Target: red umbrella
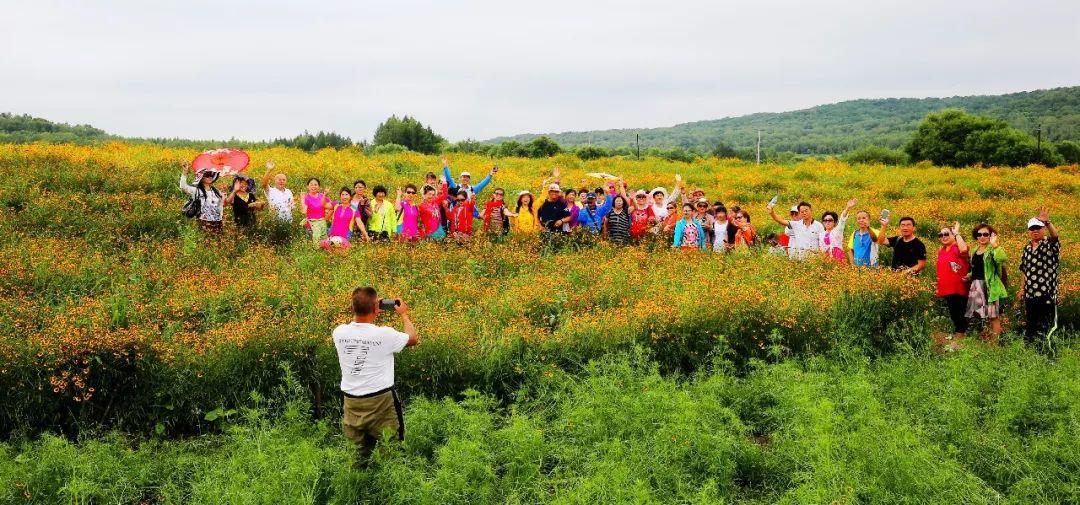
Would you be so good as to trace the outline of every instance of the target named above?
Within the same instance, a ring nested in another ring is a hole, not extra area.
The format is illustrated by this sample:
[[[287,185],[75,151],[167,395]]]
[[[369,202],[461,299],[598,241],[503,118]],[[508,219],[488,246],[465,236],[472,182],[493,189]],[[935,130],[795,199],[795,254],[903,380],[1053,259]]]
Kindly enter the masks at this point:
[[[196,157],[192,162],[193,172],[198,173],[205,170],[210,170],[215,171],[222,175],[234,175],[244,170],[248,165],[250,160],[248,154],[239,149],[227,148],[222,148],[204,152]]]

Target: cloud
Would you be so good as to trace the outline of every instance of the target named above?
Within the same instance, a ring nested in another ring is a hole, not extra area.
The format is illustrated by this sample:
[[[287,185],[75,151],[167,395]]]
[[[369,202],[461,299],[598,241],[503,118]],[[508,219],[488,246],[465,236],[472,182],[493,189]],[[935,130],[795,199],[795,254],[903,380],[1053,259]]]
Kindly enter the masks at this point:
[[[134,136],[265,139],[312,130],[332,130],[357,138],[370,138],[377,124],[391,114],[411,114],[451,139],[483,138],[514,133],[659,126],[764,111],[779,111],[862,97],[986,94],[1080,84],[1078,59],[1080,4],[1059,1],[853,2],[746,1],[724,2],[557,2],[476,2],[113,2],[5,1],[1,6],[8,19],[1,37],[0,66],[7,74],[0,82],[0,109],[70,122],[89,123],[115,133]]]

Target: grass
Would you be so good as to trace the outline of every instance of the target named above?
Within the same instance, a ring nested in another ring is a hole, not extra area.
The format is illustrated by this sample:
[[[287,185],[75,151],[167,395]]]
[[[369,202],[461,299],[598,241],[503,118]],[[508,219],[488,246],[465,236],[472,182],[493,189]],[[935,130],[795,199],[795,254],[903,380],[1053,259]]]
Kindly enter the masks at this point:
[[[287,373],[284,386],[269,400],[258,397],[219,433],[182,441],[108,433],[72,442],[53,435],[0,445],[0,501],[8,503],[413,503],[865,503],[1065,503],[1080,500],[1080,390],[1075,378],[1080,370],[1080,349],[1068,346],[1054,361],[1012,342],[1000,349],[976,345],[945,356],[909,354],[869,361],[852,354],[757,364],[743,377],[716,369],[682,377],[664,376],[645,350],[617,353],[591,363],[578,373],[537,368],[510,405],[471,390],[458,400],[415,398],[406,405],[407,442],[384,444],[368,470],[352,470],[352,449],[336,429],[337,417],[311,420],[307,392]]]
[[[1063,234],[1059,340],[1045,355],[1018,343],[1019,315],[1010,300],[1002,349],[975,345],[941,357],[930,352],[930,334],[947,330],[945,311],[932,296],[933,264],[921,279],[821,263],[794,263],[769,254],[687,255],[656,241],[628,249],[578,240],[562,252],[541,249],[533,236],[468,246],[387,244],[329,256],[304,241],[298,227],[261,221],[254,233],[207,238],[180,217],[175,175],[192,151],[112,144],[95,147],[0,144],[0,203],[9,217],[0,226],[0,503],[654,503],[1059,503],[1080,501],[1076,330],[1080,323],[1079,242],[1071,239],[1080,218],[1069,197],[1077,192],[1077,167],[1006,169],[893,168],[850,166],[830,159],[780,167],[711,159],[690,164],[657,160],[504,159],[496,182],[510,193],[535,186],[554,163],[570,182],[591,171],[623,174],[636,186],[670,185],[675,172],[716,199],[750,208],[760,232],[778,231],[759,210],[774,193],[784,201],[812,200],[818,211],[837,208],[854,193],[865,208],[915,216],[925,241],[943,223],[989,221],[1000,231],[1014,272],[1028,216],[1047,204]],[[328,331],[349,317],[346,295],[360,283],[409,300],[423,340],[397,361],[398,382],[406,396],[407,442],[385,446],[369,470],[351,470],[351,449],[339,433],[338,365]],[[437,159],[408,153],[368,157],[349,150],[312,153],[276,148],[251,152],[257,165],[272,157],[294,183],[318,175],[333,189],[362,175],[370,184],[400,185],[437,164]],[[461,155],[454,167],[483,174],[492,160]]]

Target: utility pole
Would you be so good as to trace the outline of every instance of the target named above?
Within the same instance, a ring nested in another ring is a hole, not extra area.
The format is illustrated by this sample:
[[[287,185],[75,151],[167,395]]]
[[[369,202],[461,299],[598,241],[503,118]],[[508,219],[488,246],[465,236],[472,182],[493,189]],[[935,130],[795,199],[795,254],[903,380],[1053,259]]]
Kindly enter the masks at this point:
[[[636,155],[637,159],[641,160],[640,149],[640,134],[636,132]]]
[[[757,132],[756,156],[756,162],[759,166],[761,162],[761,154],[760,150],[761,144],[761,131],[763,130],[758,129]]]
[[[1042,162],[1041,155],[1041,138],[1042,128],[1040,123],[1036,128],[1037,138],[1037,156],[1036,160],[1039,164]]]

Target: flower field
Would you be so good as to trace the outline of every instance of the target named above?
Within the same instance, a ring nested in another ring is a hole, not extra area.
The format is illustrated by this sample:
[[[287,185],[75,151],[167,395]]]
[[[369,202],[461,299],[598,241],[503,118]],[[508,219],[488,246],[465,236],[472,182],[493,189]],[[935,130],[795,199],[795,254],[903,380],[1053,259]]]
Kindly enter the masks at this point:
[[[857,347],[873,357],[928,346],[930,333],[947,328],[947,317],[932,295],[934,237],[939,226],[959,220],[964,231],[983,220],[996,226],[1008,250],[1013,291],[1020,281],[1016,271],[1026,220],[1046,205],[1063,235],[1059,323],[1067,333],[1080,325],[1079,167],[1006,169],[895,168],[847,165],[831,159],[784,167],[711,159],[689,164],[656,160],[502,159],[492,187],[535,190],[554,164],[562,167],[564,183],[580,180],[587,171],[620,174],[634,187],[670,186],[676,173],[714,199],[747,207],[759,232],[777,231],[763,207],[775,193],[788,205],[807,199],[816,211],[837,210],[852,196],[873,213],[887,206],[895,216],[912,215],[931,255],[928,271],[916,281],[884,270],[861,270],[813,261],[801,265],[767,254],[691,255],[656,244],[625,248],[596,244],[558,252],[542,251],[535,236],[514,236],[504,244],[360,244],[345,254],[328,254],[311,246],[299,225],[274,226],[264,214],[253,234],[239,234],[227,224],[223,235],[208,238],[178,214],[184,199],[175,178],[195,151],[118,143],[95,147],[55,145],[0,146],[0,329],[0,433],[58,431],[70,434],[101,426],[137,432],[187,434],[216,429],[215,415],[245,403],[253,391],[267,393],[280,386],[284,361],[314,397],[336,403],[337,363],[329,333],[334,326],[349,319],[348,294],[356,285],[372,284],[384,295],[402,297],[410,303],[423,343],[398,359],[398,381],[407,395],[455,395],[470,387],[500,399],[512,399],[526,377],[581,365],[609,352],[646,347],[664,372],[690,372],[719,364],[745,370],[754,363]],[[437,157],[412,154],[368,156],[353,150],[305,152],[278,148],[252,151],[253,176],[271,158],[297,195],[307,177],[319,177],[331,192],[361,177],[368,183],[399,187],[439,168]],[[486,173],[493,160],[463,155],[452,160],[454,172]],[[1007,310],[1006,329],[1018,327],[1017,311]]]

